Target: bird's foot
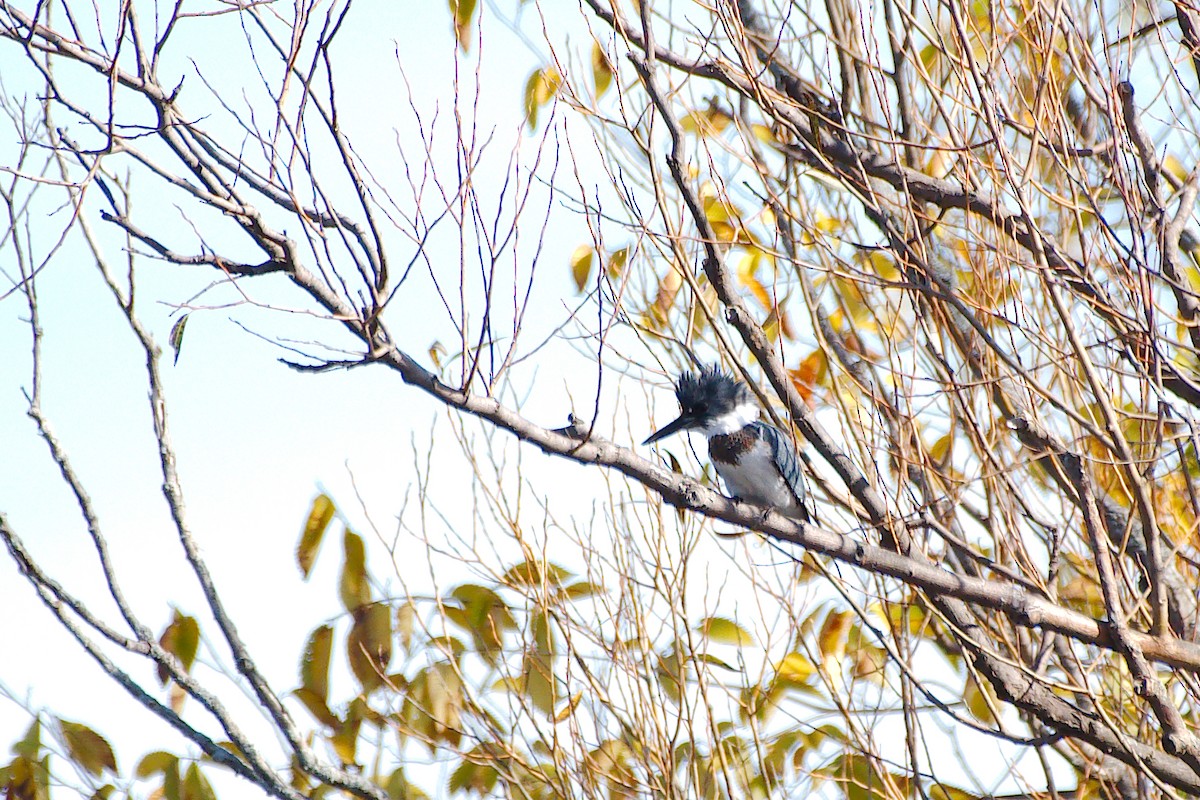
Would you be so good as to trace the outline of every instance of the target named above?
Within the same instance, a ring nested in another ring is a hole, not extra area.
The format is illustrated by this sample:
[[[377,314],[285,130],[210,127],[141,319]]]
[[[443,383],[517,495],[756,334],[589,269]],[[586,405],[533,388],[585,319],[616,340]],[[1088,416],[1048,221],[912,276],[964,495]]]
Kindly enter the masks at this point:
[[[771,507],[761,507],[751,503],[736,495],[731,497],[732,500],[740,505],[745,505],[759,512],[759,520],[761,524],[765,524],[773,510]]]

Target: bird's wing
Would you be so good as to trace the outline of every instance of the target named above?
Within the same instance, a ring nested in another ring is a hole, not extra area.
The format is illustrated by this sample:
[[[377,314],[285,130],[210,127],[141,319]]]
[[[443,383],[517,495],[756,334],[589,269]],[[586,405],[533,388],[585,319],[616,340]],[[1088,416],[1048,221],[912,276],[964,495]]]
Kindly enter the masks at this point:
[[[760,437],[770,445],[773,459],[785,481],[789,486],[800,504],[808,513],[810,519],[815,519],[807,499],[806,481],[791,437],[771,425],[756,420],[753,425]]]

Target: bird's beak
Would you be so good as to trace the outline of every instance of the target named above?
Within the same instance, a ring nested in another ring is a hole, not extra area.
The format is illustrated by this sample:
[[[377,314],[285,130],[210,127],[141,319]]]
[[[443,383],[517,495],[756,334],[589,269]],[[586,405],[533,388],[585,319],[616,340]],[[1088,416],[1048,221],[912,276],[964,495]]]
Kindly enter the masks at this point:
[[[643,445],[649,445],[675,433],[693,426],[695,422],[693,418],[687,415],[681,415],[681,416],[649,436],[643,443]]]

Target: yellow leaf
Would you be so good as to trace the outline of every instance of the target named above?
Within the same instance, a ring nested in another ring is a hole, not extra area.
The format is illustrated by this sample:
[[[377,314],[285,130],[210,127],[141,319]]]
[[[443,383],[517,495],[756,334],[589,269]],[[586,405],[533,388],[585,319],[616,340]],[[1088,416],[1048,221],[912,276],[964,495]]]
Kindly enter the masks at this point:
[[[948,433],[940,438],[929,448],[929,455],[932,460],[939,463],[944,461],[951,451],[951,447],[953,443],[953,438],[952,434]]]
[[[216,800],[216,796],[211,786],[200,770],[197,764],[193,762],[186,771],[183,784],[183,796],[190,800]]]
[[[612,65],[603,49],[598,42],[594,42],[591,59],[596,96],[599,97],[605,93],[611,84],[614,72]]]
[[[32,762],[40,760],[42,747],[40,740],[41,727],[39,718],[35,717],[23,737],[11,747],[11,753]]]
[[[333,628],[326,624],[315,629],[308,639],[301,662],[301,686],[311,691],[323,701],[328,699],[328,674],[333,635]]]
[[[556,643],[548,616],[544,613],[534,616],[532,624],[534,639],[533,646],[526,652],[522,660],[522,691],[535,707],[548,717],[553,716],[556,703],[557,687],[553,667]]]
[[[183,338],[189,314],[185,312],[172,327],[169,334],[169,343],[174,353],[173,363],[177,365],[180,354]]]
[[[925,168],[926,174],[939,179],[946,177],[950,172],[953,167],[959,154],[946,150],[939,149],[933,152]]]
[[[931,72],[936,64],[941,55],[941,51],[933,44],[929,44],[922,48],[919,54],[919,58],[926,72]]]
[[[763,258],[763,251],[757,248],[750,248],[743,257],[739,260],[736,271],[739,281],[746,282],[756,278],[758,270]]]
[[[1168,154],[1163,161],[1163,169],[1182,183],[1186,181],[1188,177],[1188,171],[1174,154]]]
[[[610,278],[616,279],[621,275],[628,260],[630,253],[630,248],[626,247],[613,252],[610,256],[606,265],[606,270]]]
[[[815,673],[816,668],[807,657],[799,653],[793,652],[784,657],[777,666],[776,677],[797,683],[804,683]]]
[[[844,223],[840,220],[825,214],[819,214],[814,225],[816,229],[825,233],[836,233],[844,227]]]
[[[766,144],[773,145],[778,143],[775,136],[769,127],[761,124],[752,124],[751,131],[758,140]]]
[[[754,276],[750,276],[742,281],[764,309],[774,309],[774,304],[770,294],[765,286]]]
[[[330,736],[329,741],[338,757],[345,764],[354,764],[356,760],[356,751],[358,738],[362,720],[358,718],[351,718],[341,723],[336,731]]]
[[[847,638],[852,622],[852,614],[848,611],[830,612],[825,619],[818,637],[818,646],[821,653],[826,659],[839,660],[844,656],[847,642]]]
[[[990,686],[982,686],[975,680],[974,676],[969,674],[964,687],[963,698],[965,704],[972,716],[984,723],[992,724],[996,722],[992,709],[996,706],[997,700]]]
[[[719,134],[725,130],[732,121],[728,114],[716,108],[709,108],[709,110],[689,113],[680,120],[680,125],[685,133],[696,134],[703,138]]]
[[[853,673],[856,678],[865,678],[882,686],[885,676],[885,670],[887,662],[887,652],[880,647],[866,642],[859,642],[854,652],[854,664]]]
[[[929,786],[928,793],[928,797],[932,800],[979,800],[979,796],[954,787],[939,783]],[[1077,788],[1075,796],[1077,800],[1083,800]]]
[[[434,341],[427,351],[431,360],[438,369],[442,368],[444,358],[449,354],[444,345],[438,341]]]
[[[582,292],[587,287],[592,268],[593,257],[595,252],[591,246],[585,245],[579,245],[572,254],[569,262],[572,276],[578,291]]]
[[[309,711],[317,721],[332,729],[338,728],[341,723],[329,708],[325,699],[317,695],[314,691],[302,687],[293,693],[296,699],[300,701]]]
[[[184,672],[189,672],[198,650],[199,638],[199,630],[198,623],[194,617],[183,615],[175,608],[172,621],[164,631],[160,638],[159,643],[164,650],[177,658]],[[156,668],[160,683],[165,685],[169,677],[168,668],[161,664]]]
[[[461,715],[464,704],[463,688],[461,680],[453,665],[442,662],[433,665],[427,670],[419,674],[414,681],[410,699],[405,703],[408,713],[417,715],[416,721],[422,732],[432,743],[443,741],[456,746],[461,737]]]
[[[344,559],[339,588],[340,598],[346,610],[352,612],[371,601],[371,593],[365,565],[365,549],[362,539],[347,528],[344,535]]]
[[[405,602],[396,609],[395,629],[400,637],[401,643],[406,650],[411,646],[416,615],[416,609],[412,602]]]
[[[871,266],[878,275],[885,280],[892,281],[898,280],[901,276],[900,271],[896,268],[894,260],[883,251],[877,250],[871,252],[866,259],[867,263]]]
[[[485,587],[473,584],[463,584],[454,589],[445,606],[446,617],[471,635],[478,653],[493,663],[500,653],[503,644],[502,637],[505,631],[516,628],[516,622],[504,600],[495,592]]]
[[[117,769],[114,752],[106,740],[92,729],[82,724],[67,721],[60,718],[58,720],[69,757],[88,773],[94,777],[99,777],[105,768],[116,775]]]
[[[320,494],[314,500],[305,524],[301,539],[296,552],[296,559],[304,578],[308,578],[324,534],[336,511],[333,501],[326,494]]]
[[[1089,576],[1083,575],[1074,575],[1059,586],[1059,598],[1071,608],[1078,610],[1095,617],[1104,617],[1106,612],[1102,593],[1097,582]]]
[[[696,625],[696,630],[711,641],[718,643],[740,646],[745,645],[753,645],[755,641],[751,633],[737,623],[727,618],[713,616],[706,618]]]
[[[708,314],[706,310],[710,313],[719,305],[718,297],[715,289],[709,283],[704,283],[698,296],[693,299],[692,308],[692,325],[696,332],[703,331],[708,323]]]
[[[476,748],[464,758],[448,779],[447,787],[452,795],[463,794],[472,794],[481,797],[491,796],[500,776],[496,768],[487,762],[496,759],[481,746]]]
[[[363,606],[354,611],[354,623],[347,638],[347,653],[350,667],[366,694],[381,685],[392,655],[391,618],[390,608],[386,604],[376,603]]]
[[[154,751],[144,756],[139,762],[135,770],[135,775],[139,778],[146,778],[155,774],[165,774],[178,765],[178,757],[171,753],[163,751]]]
[[[471,28],[472,22],[477,4],[477,0],[449,0],[449,4],[456,38],[463,52],[469,51]]]
[[[562,78],[558,71],[552,67],[548,67],[540,72],[540,80],[537,85],[537,91],[535,96],[539,105],[543,105],[550,101],[557,93],[562,83]]]
[[[555,96],[562,84],[562,77],[554,67],[547,67],[540,70],[536,70],[531,74],[526,83],[524,97],[528,124],[530,129],[536,128],[538,109],[547,103]]]
[[[673,653],[669,655],[657,657],[658,663],[656,674],[660,685],[667,696],[674,704],[678,705],[681,699],[681,671],[678,657]]]
[[[546,583],[552,587],[561,585],[567,578],[572,577],[572,573],[560,566],[551,562],[544,562],[540,560],[527,560],[510,568],[501,579],[501,583],[508,586],[541,588]]]
[[[683,282],[682,276],[677,269],[672,269],[660,281],[654,304],[654,309],[665,317],[667,311],[671,308]]]
[[[583,692],[579,692],[574,695],[554,717],[554,721],[558,723],[562,722],[568,718],[581,701]]]

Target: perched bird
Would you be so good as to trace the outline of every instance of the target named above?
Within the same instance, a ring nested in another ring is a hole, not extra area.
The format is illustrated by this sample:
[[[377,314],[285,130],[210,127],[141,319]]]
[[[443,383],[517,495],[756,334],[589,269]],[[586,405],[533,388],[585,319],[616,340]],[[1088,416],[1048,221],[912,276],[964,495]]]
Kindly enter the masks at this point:
[[[735,499],[771,508],[788,517],[807,522],[813,518],[806,504],[805,480],[790,437],[773,426],[759,421],[759,408],[749,388],[714,365],[703,368],[699,373],[685,372],[679,379],[675,392],[681,408],[679,417],[647,438],[643,444],[650,444],[682,430],[700,430],[708,439],[710,458],[716,470]]]

